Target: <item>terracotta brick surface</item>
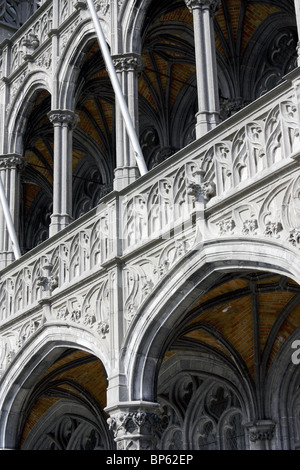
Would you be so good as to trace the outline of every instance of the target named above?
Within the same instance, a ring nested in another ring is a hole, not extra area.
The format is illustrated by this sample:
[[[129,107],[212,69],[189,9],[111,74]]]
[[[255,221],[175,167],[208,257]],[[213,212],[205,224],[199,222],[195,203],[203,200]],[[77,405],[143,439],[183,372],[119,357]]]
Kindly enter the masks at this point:
[[[47,378],[50,373],[54,374],[52,381],[59,380],[69,379],[78,384],[79,384],[95,398],[101,408],[104,409],[106,405],[106,397],[107,381],[106,374],[101,362],[95,358],[94,361],[75,366],[61,373],[60,374],[61,367],[69,364],[73,361],[87,356],[87,353],[80,351],[75,351],[71,354],[57,362],[44,374],[43,379]],[[61,398],[57,397],[40,396],[32,408],[26,420],[22,437],[22,442],[24,441],[34,426],[45,412]],[[80,399],[80,393],[77,391],[68,384],[62,384],[59,388],[69,390],[73,393],[77,394]]]
[[[191,310],[190,331],[185,337],[199,340],[220,350],[224,349],[214,337],[201,329],[201,321],[209,325],[222,335],[243,359],[253,377],[254,374],[254,321],[255,315],[259,315],[259,334],[260,352],[261,356],[275,321],[281,315],[289,301],[294,297],[295,293],[278,289],[278,276],[271,276],[257,281],[256,285],[258,290],[256,297],[256,311],[254,307],[250,295],[234,296],[239,290],[247,287],[249,282],[245,279],[237,278],[220,285],[201,297]],[[283,323],[274,342],[268,363],[270,365],[285,339],[300,325],[300,305],[290,313]],[[227,294],[232,294],[232,299],[225,301],[222,297]],[[262,292],[267,287],[269,292]],[[210,306],[213,300],[215,304]]]

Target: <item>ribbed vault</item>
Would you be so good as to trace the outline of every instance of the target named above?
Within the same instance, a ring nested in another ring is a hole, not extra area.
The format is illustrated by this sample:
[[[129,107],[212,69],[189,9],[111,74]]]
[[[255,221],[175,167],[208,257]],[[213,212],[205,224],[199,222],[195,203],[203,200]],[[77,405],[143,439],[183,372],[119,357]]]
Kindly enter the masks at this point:
[[[250,273],[227,275],[208,292],[199,299],[182,320],[182,327],[165,355],[158,379],[158,400],[162,406],[165,426],[161,438],[167,448],[183,449],[192,444],[193,449],[213,450],[224,449],[228,450],[245,449],[245,438],[247,430],[247,423],[254,419],[267,419],[269,408],[283,384],[270,396],[268,374],[272,366],[277,369],[278,376],[282,377],[292,364],[291,336],[299,338],[300,298],[300,286],[292,280],[269,273]]]
[[[29,397],[24,414],[20,444],[20,449],[51,450],[95,450],[113,448],[114,444],[106,423],[107,418],[103,410],[106,405],[106,394],[107,382],[106,373],[101,362],[96,357],[79,350],[65,350],[39,381]]]
[[[173,2],[154,0],[148,9],[141,33],[141,50],[145,66],[139,77],[139,132],[141,145],[148,168],[152,168],[195,139],[195,115],[197,111],[197,89],[194,46],[193,17],[183,0],[177,0]],[[293,0],[282,1],[222,0],[214,20],[217,57],[221,116],[223,120],[276,85],[296,64],[296,46],[297,38]],[[73,215],[75,219],[96,205],[101,197],[111,190],[116,159],[115,152],[115,128],[114,95],[97,41],[92,41],[82,55],[81,68],[75,89],[76,112],[80,120],[73,137]],[[44,90],[34,96],[33,107],[28,111],[26,131],[24,135],[24,149],[27,164],[23,176],[23,186],[21,194],[21,244],[25,252],[47,238],[52,208],[53,164],[53,128],[47,116],[50,109],[50,95]]]
[[[205,349],[217,354],[224,354],[229,358],[234,358],[239,362],[244,364],[245,368],[254,380],[258,371],[256,367],[263,368],[263,375],[267,374],[268,370],[278,351],[284,342],[295,330],[299,326],[300,304],[300,288],[298,284],[291,280],[270,274],[251,273],[243,276],[235,275],[230,275],[197,302],[190,311],[185,321],[190,318],[181,334],[173,344],[171,349],[177,349],[180,344],[182,348]]]

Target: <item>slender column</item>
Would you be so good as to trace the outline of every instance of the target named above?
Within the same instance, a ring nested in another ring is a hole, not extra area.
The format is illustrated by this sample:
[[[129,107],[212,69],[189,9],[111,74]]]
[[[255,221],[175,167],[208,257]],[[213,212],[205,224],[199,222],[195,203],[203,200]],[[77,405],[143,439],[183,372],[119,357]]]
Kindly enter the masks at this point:
[[[19,207],[20,205],[20,171],[24,163],[24,160],[22,156],[18,154],[8,154],[0,156],[0,173],[10,212],[17,236],[18,236]],[[0,204],[0,270],[9,264],[15,259],[3,211]]]
[[[156,429],[158,428],[159,420],[157,412],[158,404],[128,404],[126,405],[121,405],[117,408],[109,411],[110,417],[108,420],[109,428],[113,433],[117,446],[117,450],[154,450],[156,441]]]
[[[54,171],[53,194],[53,213],[51,217],[50,236],[52,236],[67,226],[72,220],[72,147],[73,129],[77,126],[78,118],[74,112],[67,110],[54,110],[47,114],[54,127]]]
[[[141,56],[132,52],[127,54],[117,55],[113,57],[113,62],[121,87],[122,91],[127,102],[128,110],[138,136],[138,73],[143,69],[143,62]],[[120,190],[135,180],[139,177],[139,171],[136,162],[135,154],[130,142],[119,104],[116,101],[116,153],[117,163],[115,173],[114,189]]]
[[[196,130],[196,137],[198,138],[204,135],[218,124],[219,120],[219,109],[218,86],[216,58],[213,17],[220,0],[185,0],[186,5],[193,14],[196,65],[196,69],[198,96],[198,108]]]

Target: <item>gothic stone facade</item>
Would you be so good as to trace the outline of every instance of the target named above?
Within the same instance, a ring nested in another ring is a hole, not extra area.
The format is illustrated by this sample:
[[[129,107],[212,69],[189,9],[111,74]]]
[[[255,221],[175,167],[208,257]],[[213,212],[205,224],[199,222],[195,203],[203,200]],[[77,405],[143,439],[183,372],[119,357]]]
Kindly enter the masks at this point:
[[[164,450],[239,449],[300,449],[300,154],[300,76],[297,53],[300,0],[158,0],[95,0],[95,6],[144,156],[148,172],[141,177],[96,35],[86,0],[44,0],[40,1],[0,0],[0,174],[23,255],[15,259],[3,212],[0,216],[0,449],[160,449]]]

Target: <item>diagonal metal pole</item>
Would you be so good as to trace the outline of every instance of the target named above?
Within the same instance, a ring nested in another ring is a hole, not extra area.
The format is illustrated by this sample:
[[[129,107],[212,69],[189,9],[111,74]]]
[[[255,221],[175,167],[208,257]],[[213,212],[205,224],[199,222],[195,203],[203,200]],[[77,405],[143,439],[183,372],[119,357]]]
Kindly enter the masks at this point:
[[[134,150],[137,163],[141,175],[145,175],[148,171],[142,152],[137,135],[132,122],[125,99],[122,92],[121,88],[113,63],[98,16],[94,4],[93,0],[87,0],[87,2],[92,18],[96,31],[97,36],[102,53],[117,100],[126,126],[127,132]]]
[[[19,259],[21,256],[21,254],[17,237],[12,219],[8,204],[6,197],[4,188],[1,176],[0,177],[0,198],[4,214],[6,221],[7,227],[11,240],[13,251],[14,251],[15,259]]]

